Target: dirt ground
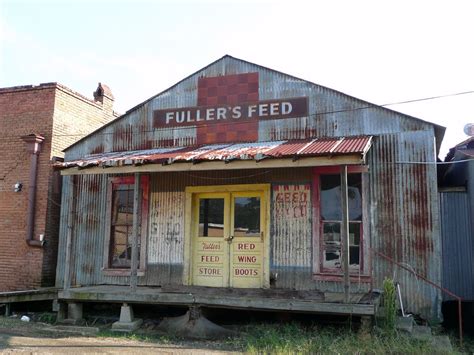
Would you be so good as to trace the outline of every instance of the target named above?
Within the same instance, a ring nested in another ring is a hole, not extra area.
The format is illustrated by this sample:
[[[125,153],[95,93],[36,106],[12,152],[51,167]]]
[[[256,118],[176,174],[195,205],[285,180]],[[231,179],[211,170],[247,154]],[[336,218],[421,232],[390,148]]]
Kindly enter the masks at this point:
[[[165,338],[161,342],[158,337],[149,341],[140,339],[127,339],[119,337],[85,336],[72,334],[45,323],[23,322],[19,320],[0,317],[0,354],[14,354],[18,353],[39,354],[145,354],[149,353],[166,354],[228,354],[237,352],[222,349],[230,346],[217,342],[195,341],[170,341]]]

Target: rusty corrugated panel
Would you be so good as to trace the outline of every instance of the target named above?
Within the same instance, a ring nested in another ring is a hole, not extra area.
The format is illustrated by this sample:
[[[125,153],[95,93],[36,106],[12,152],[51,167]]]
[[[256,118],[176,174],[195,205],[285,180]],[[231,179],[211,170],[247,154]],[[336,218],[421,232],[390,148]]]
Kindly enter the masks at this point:
[[[297,155],[298,152],[305,147],[312,141],[309,140],[301,140],[297,141],[292,141],[284,142],[281,144],[266,152],[265,155],[273,157],[284,157],[293,156]]]
[[[371,137],[354,137],[341,139],[343,140],[333,148],[332,152],[336,154],[339,153],[341,154],[353,152],[363,152],[367,151],[370,146]]]
[[[224,161],[236,159],[241,160],[250,160],[255,159],[259,156],[265,156],[267,152],[273,149],[284,142],[263,142],[245,143],[241,143],[231,144],[225,147],[218,149],[212,150],[196,157],[200,160],[224,160]]]
[[[111,164],[116,161],[116,165],[130,165],[137,161],[146,160],[157,160],[162,156],[169,157],[168,153],[177,151],[180,148],[155,148],[155,149],[136,151],[122,151],[106,153],[93,154],[86,156],[82,159],[63,163],[62,167],[67,167],[76,166],[82,168],[101,165],[107,162]]]
[[[438,219],[438,203],[435,162],[433,152],[435,148],[431,131],[416,131],[378,137],[369,153],[371,210],[371,246],[376,250],[405,265],[434,282],[440,285],[440,235]],[[375,287],[381,288],[384,276],[394,278],[401,286],[405,304],[408,310],[429,317],[439,317],[440,292],[418,279],[410,273],[399,268],[393,264],[375,256],[373,260]],[[416,164],[416,162],[430,162],[434,164]]]
[[[185,222],[184,218],[185,204],[185,196],[184,189],[181,191],[159,191],[159,189],[169,190],[170,180],[168,176],[161,176],[154,173],[152,180],[152,184],[150,200],[149,229],[147,244],[147,269],[146,284],[151,285],[181,284],[184,259],[184,230]]]
[[[312,243],[311,188],[311,183],[305,184],[278,184],[272,186],[272,199],[271,209],[272,213],[271,228],[271,268],[274,274],[275,282],[275,287],[279,288],[302,289],[314,289],[315,285],[311,283],[312,258],[311,247]]]
[[[72,223],[73,228],[71,262],[71,279],[72,285],[128,284],[128,278],[120,277],[105,277],[102,272],[104,247],[104,239],[108,234],[105,228],[107,205],[107,175],[84,175],[66,179],[66,185],[74,180],[74,189],[73,196],[69,196],[66,192],[62,197],[70,202],[66,205],[74,207],[74,219]],[[65,265],[65,242],[68,223],[67,218],[67,209],[61,216],[61,230],[60,251],[58,255],[57,278],[57,286],[62,287]]]
[[[217,144],[198,147],[172,148],[159,148],[147,150],[105,153],[91,155],[79,160],[56,163],[55,166],[63,168],[76,167],[85,168],[95,166],[116,166],[166,162],[170,164],[174,162],[205,161],[221,160],[226,161],[235,160],[259,160],[265,158],[284,158],[302,156],[311,156],[341,154],[365,154],[370,144],[371,137],[340,138],[293,141],[283,141]]]
[[[105,279],[102,274],[104,243],[107,233],[105,229],[105,225],[107,205],[107,176],[102,176],[92,175],[90,176],[78,176],[76,180],[76,184],[74,200],[76,201],[75,212],[73,243],[72,264],[71,270],[74,276],[72,279],[74,285],[95,285],[107,282],[113,284],[119,280]]]
[[[336,138],[332,139],[319,139],[312,142],[299,153],[305,155],[316,155],[333,154],[334,150],[337,146],[342,140],[342,138]],[[358,153],[358,151],[353,151],[349,153]],[[350,137],[346,139],[351,139]]]
[[[147,266],[146,277],[139,279],[139,283],[154,286],[166,284],[180,284],[182,280],[183,236],[184,190],[186,186],[261,183],[303,181],[309,182],[312,170],[308,168],[292,169],[269,169],[237,172],[227,171],[159,173],[151,174],[150,217],[149,221]],[[64,208],[61,217],[61,237],[59,249],[57,273],[57,286],[62,287],[65,263],[65,241],[67,226],[67,213],[69,204],[73,204],[75,211],[73,239],[72,267],[71,271],[73,284],[89,285],[110,284],[128,284],[128,277],[105,277],[102,271],[103,262],[104,239],[109,233],[105,228],[107,202],[106,198],[108,175],[83,175],[65,178],[65,193],[69,183],[75,180],[73,197],[63,193]],[[281,280],[279,288],[286,285],[283,280],[303,287],[309,281],[307,273],[296,275],[291,265],[280,269]]]
[[[66,152],[68,159],[79,159],[88,154],[132,150],[139,150],[162,147],[170,147],[177,146],[182,147],[196,144],[196,127],[164,129],[154,129],[152,123],[152,111],[159,108],[187,107],[196,105],[196,80],[189,80],[176,86],[169,91],[158,96],[152,100],[134,110],[132,110],[105,127],[90,135],[87,139],[80,142]]]
[[[474,282],[467,282],[467,280],[474,280],[474,235],[472,227],[471,214],[471,210],[468,192],[440,192],[440,199],[443,260],[443,286],[455,294],[463,298],[464,301],[474,301]],[[443,300],[454,300],[447,295],[443,295]]]
[[[230,57],[225,57],[219,61],[197,73],[141,105],[69,149],[66,153],[66,160],[78,159],[88,154],[126,150],[141,150],[159,147],[184,146],[195,145],[197,131],[194,126],[178,128],[154,129],[153,124],[153,111],[160,109],[192,107],[197,105],[197,83],[199,77],[259,72],[259,99],[264,100],[300,97],[308,97],[308,116],[304,117],[272,120],[261,120],[258,124],[258,141],[303,139],[320,137],[333,137],[388,134],[408,130],[432,129],[432,125],[368,103],[333,90],[262,67]]]
[[[246,171],[234,172],[224,171],[151,174],[152,185],[148,241],[148,261],[146,277],[139,280],[140,284],[153,285],[178,284],[182,282],[182,246],[184,186],[278,182],[274,187],[285,191],[285,186],[299,186],[294,191],[310,191],[311,169],[264,169],[250,172]],[[300,200],[298,206],[291,202],[289,207],[279,202],[279,208],[275,208],[272,213],[292,210],[292,218],[278,218],[274,214],[271,223],[272,272],[277,274],[276,288],[316,289],[335,292],[342,291],[342,286],[333,282],[313,282],[311,272],[311,209],[305,199],[311,199],[311,194],[306,194],[306,198]],[[104,235],[108,233],[98,221],[102,219],[106,209],[106,178],[86,176],[76,176],[76,187],[74,200],[79,211],[86,209],[91,210],[81,215],[76,213],[74,239],[73,284],[91,285],[96,284],[128,284],[128,277],[104,277],[102,273]],[[272,199],[275,205],[277,198],[274,188]],[[360,290],[360,285],[353,285],[353,290]],[[301,206],[306,206],[305,213],[301,213]]]
[[[371,245],[378,250],[406,264],[435,282],[440,281],[440,249],[436,186],[436,174],[434,165],[397,165],[397,161],[434,161],[433,125],[375,106],[362,109],[367,103],[332,90],[245,62],[227,56],[220,61],[187,79],[166,92],[156,97],[67,151],[66,162],[94,153],[111,152],[115,150],[140,150],[161,147],[196,145],[195,128],[152,130],[152,113],[154,109],[195,106],[196,100],[197,77],[254,72],[259,71],[259,100],[309,96],[309,117],[259,121],[258,140],[263,141],[370,135],[378,136],[374,147],[370,153],[370,222]],[[380,259],[374,259],[375,286],[380,288],[384,276],[393,277],[400,282],[407,309],[427,315],[435,315],[440,294],[409,274]],[[294,169],[286,169],[289,173],[275,172],[269,168],[268,173],[258,170],[244,174],[239,171],[162,175],[168,181],[164,184],[169,190],[184,186],[236,183],[249,183],[273,181],[279,176],[292,181],[289,175]],[[282,284],[291,284],[296,272],[291,273],[291,266],[281,266],[284,270],[280,280],[288,280]],[[341,290],[340,283],[320,282],[311,285],[326,290]],[[83,197],[79,205],[84,206],[95,201],[89,197]],[[109,283],[120,282],[112,278]]]
[[[73,182],[74,176],[64,176],[62,183],[61,209],[60,216],[60,227],[59,232],[58,251],[56,271],[56,287],[63,288],[64,276],[65,261],[66,251],[66,241],[68,226],[68,212],[72,202],[73,201],[72,196],[69,196],[70,186]]]
[[[209,145],[199,147],[189,148],[184,151],[177,154],[170,155],[170,162],[177,161],[191,161],[199,159],[203,156],[217,150],[223,149],[231,145],[229,144],[215,144]]]

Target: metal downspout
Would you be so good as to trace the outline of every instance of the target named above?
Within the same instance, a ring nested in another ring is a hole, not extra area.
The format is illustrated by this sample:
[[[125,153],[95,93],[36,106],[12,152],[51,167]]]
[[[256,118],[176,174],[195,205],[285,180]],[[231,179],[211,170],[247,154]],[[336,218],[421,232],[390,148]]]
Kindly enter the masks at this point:
[[[27,226],[26,241],[29,246],[43,247],[44,241],[36,240],[34,238],[34,226],[35,216],[36,198],[37,182],[38,160],[39,154],[41,151],[41,145],[45,138],[36,134],[29,134],[20,138],[27,143],[27,150],[31,157],[30,164],[29,185],[27,215]]]

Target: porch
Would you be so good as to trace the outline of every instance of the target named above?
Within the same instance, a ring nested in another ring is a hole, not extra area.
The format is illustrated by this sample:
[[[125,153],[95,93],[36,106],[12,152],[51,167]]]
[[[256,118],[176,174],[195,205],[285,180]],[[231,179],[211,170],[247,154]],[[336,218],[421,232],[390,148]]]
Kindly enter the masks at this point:
[[[379,295],[371,293],[351,293],[349,303],[343,303],[344,293],[326,293],[318,291],[304,291],[273,289],[242,289],[187,286],[165,287],[139,287],[134,291],[128,286],[99,285],[95,286],[71,288],[58,291],[58,301],[79,303],[83,302],[102,302],[170,305],[187,306],[201,306],[205,307],[273,311],[284,311],[340,315],[371,316],[375,315]]]
[[[5,316],[10,316],[12,304],[16,303],[20,303],[48,301],[52,301],[56,299],[57,295],[58,289],[54,287],[44,287],[44,288],[16,291],[12,291],[0,292],[0,309],[5,307],[4,312]]]

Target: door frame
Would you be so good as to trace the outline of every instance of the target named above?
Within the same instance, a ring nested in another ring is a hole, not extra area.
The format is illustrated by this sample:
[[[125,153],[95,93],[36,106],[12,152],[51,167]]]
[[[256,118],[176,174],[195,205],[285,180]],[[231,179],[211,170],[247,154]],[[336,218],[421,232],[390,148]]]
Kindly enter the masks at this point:
[[[263,193],[262,208],[264,212],[265,220],[262,224],[262,228],[265,236],[263,245],[264,249],[263,254],[263,277],[262,288],[270,288],[270,200],[271,184],[240,184],[238,185],[223,185],[201,186],[190,186],[185,188],[185,210],[184,257],[183,280],[183,285],[192,285],[192,269],[193,263],[192,240],[193,206],[194,195],[200,193],[226,193],[259,191]]]

